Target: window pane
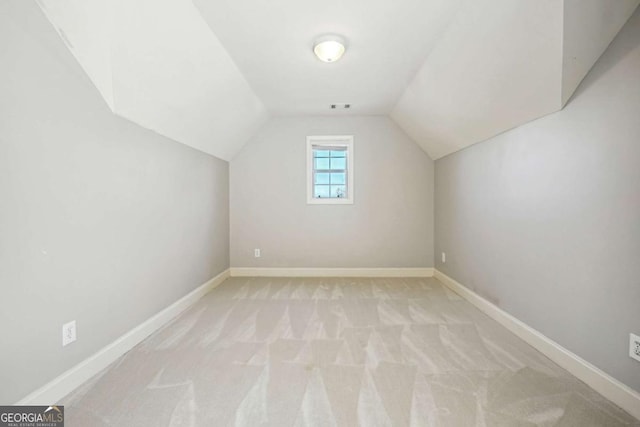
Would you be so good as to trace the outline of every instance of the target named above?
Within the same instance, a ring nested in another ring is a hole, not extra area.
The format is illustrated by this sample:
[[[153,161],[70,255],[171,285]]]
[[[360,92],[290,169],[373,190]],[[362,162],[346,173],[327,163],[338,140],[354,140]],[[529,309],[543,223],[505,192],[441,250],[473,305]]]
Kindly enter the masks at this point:
[[[315,160],[314,158],[315,165],[314,169],[319,170],[324,170],[329,169],[329,158],[316,158]]]
[[[308,179],[312,182],[307,182],[307,192],[310,192],[308,202],[312,204],[338,204],[351,203],[353,196],[350,191],[352,174],[350,167],[352,159],[352,137],[337,138],[329,137],[317,137],[309,136],[307,146],[307,155],[311,157],[311,164],[307,163],[311,170],[307,171]]]
[[[331,197],[342,198],[347,197],[346,191],[346,187],[344,185],[340,185],[336,186],[332,185],[331,188]]]
[[[345,173],[331,173],[331,184],[335,185],[336,184],[345,184]]]
[[[330,196],[330,189],[328,185],[315,185],[314,188],[314,197],[317,198],[329,198]]]
[[[331,169],[345,170],[346,168],[346,158],[342,157],[344,158],[332,158],[330,159],[330,163]]]
[[[329,178],[330,174],[328,173],[316,173],[315,176],[315,184],[329,184]]]

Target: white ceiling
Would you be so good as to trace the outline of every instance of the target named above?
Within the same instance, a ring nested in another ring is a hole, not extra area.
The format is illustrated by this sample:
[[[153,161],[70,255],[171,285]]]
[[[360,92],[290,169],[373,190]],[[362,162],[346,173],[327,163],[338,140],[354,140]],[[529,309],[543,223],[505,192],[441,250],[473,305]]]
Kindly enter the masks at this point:
[[[455,17],[406,90],[390,115],[434,160],[510,129],[561,109],[589,70],[633,12],[640,1],[633,0],[475,0],[466,3]]]
[[[39,0],[38,3],[103,96],[113,112],[140,125],[185,144],[229,161],[268,119],[266,108],[247,83],[244,77],[219,41],[210,30],[190,0]]]
[[[195,4],[245,76],[256,93],[263,101],[271,113],[277,115],[328,114],[332,103],[351,103],[351,114],[388,114],[462,3],[462,0],[326,0],[319,2],[300,0],[194,0]],[[322,63],[312,52],[314,39],[326,33],[343,35],[348,42],[347,53],[337,63]]]
[[[563,3],[556,0],[517,1],[509,0],[476,0],[467,3],[447,29],[436,47],[428,57],[398,103],[392,114],[395,121],[435,159],[560,108]]]
[[[565,105],[579,84],[640,3],[640,0],[617,0],[613,2],[609,0],[564,0],[563,54],[562,95],[562,104]]]
[[[170,138],[229,161],[268,119],[269,115],[364,114],[390,115],[432,158],[436,159],[562,108],[591,67],[636,8],[640,0],[326,0],[322,3],[298,0],[36,0],[96,86],[113,112]],[[336,32],[348,40],[347,52],[338,63],[324,63],[315,58],[312,49],[315,37]],[[351,110],[330,110],[332,103],[351,103]]]

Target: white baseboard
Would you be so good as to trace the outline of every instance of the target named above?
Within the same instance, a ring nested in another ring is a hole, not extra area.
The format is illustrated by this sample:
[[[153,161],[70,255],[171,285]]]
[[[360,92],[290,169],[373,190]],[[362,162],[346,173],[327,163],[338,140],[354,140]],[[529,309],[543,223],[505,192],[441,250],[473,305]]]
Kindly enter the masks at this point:
[[[229,274],[233,277],[432,277],[434,274],[434,268],[266,268],[232,267]]]
[[[142,323],[96,353],[62,374],[50,382],[21,399],[16,405],[48,405],[58,402],[62,398],[108,366],[149,336],[196,302],[202,297],[229,277],[229,268]]]
[[[435,269],[434,277],[455,292],[549,358],[608,399],[616,404],[633,416],[640,419],[640,393],[632,389],[583,359],[561,346],[541,333],[506,312],[440,271]]]

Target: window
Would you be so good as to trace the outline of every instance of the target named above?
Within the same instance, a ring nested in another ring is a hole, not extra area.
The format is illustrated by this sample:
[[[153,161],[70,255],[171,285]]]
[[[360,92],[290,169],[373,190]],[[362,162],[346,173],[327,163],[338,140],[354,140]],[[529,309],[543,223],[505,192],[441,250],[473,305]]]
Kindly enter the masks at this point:
[[[308,136],[307,141],[307,198],[309,204],[353,204],[353,136]]]

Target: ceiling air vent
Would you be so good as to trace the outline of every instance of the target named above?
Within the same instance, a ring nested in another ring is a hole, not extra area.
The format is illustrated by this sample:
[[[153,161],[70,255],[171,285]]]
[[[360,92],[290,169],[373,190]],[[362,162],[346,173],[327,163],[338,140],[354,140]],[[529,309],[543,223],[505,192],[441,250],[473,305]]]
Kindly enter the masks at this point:
[[[343,104],[331,104],[330,107],[332,109],[350,109],[351,105],[352,104],[345,103],[341,103]]]

